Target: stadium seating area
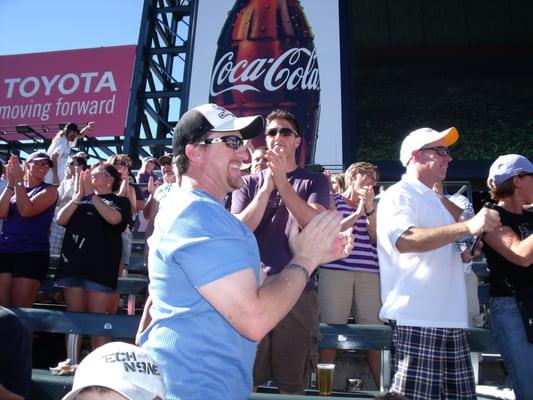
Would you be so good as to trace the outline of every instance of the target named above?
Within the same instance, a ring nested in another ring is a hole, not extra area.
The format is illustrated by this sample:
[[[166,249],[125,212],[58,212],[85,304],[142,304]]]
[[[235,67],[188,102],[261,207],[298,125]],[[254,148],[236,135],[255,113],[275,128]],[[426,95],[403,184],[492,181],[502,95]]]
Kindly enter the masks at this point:
[[[65,310],[61,303],[52,305],[47,302],[36,303],[34,308],[16,308],[12,309],[32,331],[67,334],[67,357],[77,363],[76,349],[84,335],[110,336],[115,340],[133,341],[140,318],[140,313],[147,291],[148,281],[146,265],[144,259],[144,239],[139,233],[134,236],[133,252],[126,273],[119,280],[118,290],[124,300],[118,315],[69,312]],[[350,352],[373,349],[381,351],[382,370],[379,391],[386,391],[390,384],[390,358],[391,332],[389,326],[352,324],[338,325],[321,324],[321,348],[335,348],[341,351]],[[46,400],[59,398],[71,388],[73,376],[52,375],[48,370],[36,367],[33,371],[30,399]],[[472,358],[476,374],[479,370],[479,353],[499,353],[487,328],[470,328],[467,333],[472,353]],[[485,262],[479,261],[472,266],[480,281],[478,293],[482,310],[488,310],[488,286],[486,282],[488,271]],[[41,288],[41,299],[60,295],[58,289],[53,286],[53,274],[57,264],[57,259],[52,259],[51,272]],[[250,399],[265,399],[276,398],[276,388],[260,387],[260,393],[251,394]],[[373,398],[378,390],[364,390],[357,393],[358,398]],[[348,396],[354,399],[354,393],[338,391],[333,394],[340,398]],[[315,389],[308,389],[305,398],[317,393]],[[304,396],[292,396],[296,399]]]

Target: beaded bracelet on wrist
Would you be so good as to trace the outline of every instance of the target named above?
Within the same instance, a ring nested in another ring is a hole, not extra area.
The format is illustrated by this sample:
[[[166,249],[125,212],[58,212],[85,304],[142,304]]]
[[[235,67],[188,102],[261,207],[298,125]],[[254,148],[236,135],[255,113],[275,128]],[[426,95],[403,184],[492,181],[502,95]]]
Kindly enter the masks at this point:
[[[284,267],[287,269],[293,269],[301,271],[304,273],[306,282],[308,282],[310,277],[310,275],[306,268],[299,264],[294,263],[290,263]]]

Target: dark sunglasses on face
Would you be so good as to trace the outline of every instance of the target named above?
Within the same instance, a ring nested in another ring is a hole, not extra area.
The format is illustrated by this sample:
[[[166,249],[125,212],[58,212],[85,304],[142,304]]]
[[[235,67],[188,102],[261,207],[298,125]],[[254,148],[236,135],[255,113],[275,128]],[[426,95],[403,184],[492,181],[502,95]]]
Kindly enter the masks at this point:
[[[119,160],[118,160],[113,163],[114,166],[128,166],[127,162]]]
[[[230,149],[236,150],[243,146],[243,140],[241,137],[234,135],[230,135],[226,136],[218,137],[216,138],[206,139],[198,143],[207,145],[210,144],[225,143],[227,147],[232,148]]]
[[[450,156],[451,154],[450,150],[448,147],[442,146],[436,146],[434,147],[422,148],[418,150],[431,150],[436,152],[439,156],[443,157]]]
[[[283,127],[284,128],[273,128],[266,131],[266,135],[269,136],[273,137],[279,134],[280,136],[285,137],[291,136],[293,135],[297,136],[296,132],[292,129]]]

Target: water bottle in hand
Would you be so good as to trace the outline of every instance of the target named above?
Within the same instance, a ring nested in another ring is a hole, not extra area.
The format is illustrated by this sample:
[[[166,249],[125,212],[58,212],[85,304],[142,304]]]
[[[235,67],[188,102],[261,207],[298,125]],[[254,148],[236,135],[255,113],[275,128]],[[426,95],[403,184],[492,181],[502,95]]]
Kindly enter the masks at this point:
[[[457,247],[460,252],[466,251],[473,243],[474,239],[472,235],[468,234],[458,239],[456,242]],[[468,220],[474,217],[475,213],[471,205],[467,205],[460,216],[458,220],[463,222]]]

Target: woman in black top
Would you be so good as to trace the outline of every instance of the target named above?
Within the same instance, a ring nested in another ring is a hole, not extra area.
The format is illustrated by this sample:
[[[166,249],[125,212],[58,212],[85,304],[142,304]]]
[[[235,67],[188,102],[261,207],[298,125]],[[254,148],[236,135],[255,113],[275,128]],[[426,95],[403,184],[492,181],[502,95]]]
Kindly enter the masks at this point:
[[[121,176],[112,165],[105,163],[93,166],[91,170],[79,173],[74,196],[58,213],[58,223],[67,227],[62,247],[60,263],[56,276],[56,285],[63,287],[68,310],[107,313],[110,299],[117,286],[119,265],[122,248],[121,234],[124,230],[131,217],[131,208],[129,199],[113,194],[120,186]],[[93,337],[92,344],[94,349],[105,342],[104,337]]]
[[[525,211],[524,207],[533,203],[533,164],[525,157],[513,154],[498,157],[491,167],[487,183],[491,193],[491,197],[497,204],[494,208],[499,212],[502,225],[501,229],[494,230],[484,235],[484,250],[490,270],[491,320],[492,334],[499,346],[508,370],[515,394],[516,399],[533,399],[533,343],[528,343],[523,322],[510,286],[515,288],[530,287],[533,291],[533,213]]]

